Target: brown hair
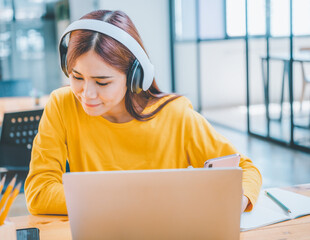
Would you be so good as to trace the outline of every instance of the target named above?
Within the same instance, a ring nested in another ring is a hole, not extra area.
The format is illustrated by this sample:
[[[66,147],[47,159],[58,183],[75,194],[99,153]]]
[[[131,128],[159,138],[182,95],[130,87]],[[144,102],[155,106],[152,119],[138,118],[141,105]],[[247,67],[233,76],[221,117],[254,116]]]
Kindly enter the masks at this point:
[[[68,73],[71,73],[73,67],[77,58],[88,51],[93,50],[108,64],[127,75],[130,68],[136,57],[123,45],[114,39],[104,34],[87,30],[76,30],[71,33],[68,49],[67,58]],[[171,97],[150,113],[146,114],[142,114],[142,112],[147,105],[155,102],[161,98],[169,95],[160,91],[154,78],[151,87],[146,91],[142,91],[139,93],[132,93],[128,86],[125,96],[125,106],[130,115],[136,119],[141,121],[145,121],[150,119],[163,108],[166,104],[179,97],[181,95],[175,95]],[[124,12],[120,11],[96,10],[85,15],[80,19],[93,19],[105,21],[118,27],[130,34],[140,45],[143,49],[145,51],[142,41],[135,26],[129,17]]]

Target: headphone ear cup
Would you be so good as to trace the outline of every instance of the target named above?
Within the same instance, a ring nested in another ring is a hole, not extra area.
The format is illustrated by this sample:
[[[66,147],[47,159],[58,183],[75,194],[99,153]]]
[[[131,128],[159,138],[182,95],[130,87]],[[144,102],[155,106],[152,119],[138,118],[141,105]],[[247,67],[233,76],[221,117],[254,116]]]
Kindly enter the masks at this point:
[[[59,46],[60,60],[60,62],[62,70],[67,77],[69,77],[67,69],[67,54],[68,48],[69,34],[65,35],[67,36],[64,36]]]
[[[138,60],[136,59],[133,63],[129,72],[128,71],[127,80],[127,86],[130,87],[131,91],[135,93],[139,93],[142,91],[143,77],[143,70]]]
[[[66,56],[67,58],[66,54],[67,56],[67,48],[62,48],[64,49],[60,50],[60,56],[61,66],[62,70],[67,77],[68,77],[67,66],[67,61]]]

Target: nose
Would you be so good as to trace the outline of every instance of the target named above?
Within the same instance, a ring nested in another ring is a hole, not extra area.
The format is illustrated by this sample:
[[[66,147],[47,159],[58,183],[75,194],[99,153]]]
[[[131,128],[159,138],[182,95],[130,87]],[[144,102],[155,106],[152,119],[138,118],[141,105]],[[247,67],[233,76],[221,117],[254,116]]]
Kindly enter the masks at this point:
[[[97,97],[97,92],[95,84],[90,81],[88,81],[86,80],[84,84],[83,89],[82,96],[85,98],[89,99],[93,99]]]

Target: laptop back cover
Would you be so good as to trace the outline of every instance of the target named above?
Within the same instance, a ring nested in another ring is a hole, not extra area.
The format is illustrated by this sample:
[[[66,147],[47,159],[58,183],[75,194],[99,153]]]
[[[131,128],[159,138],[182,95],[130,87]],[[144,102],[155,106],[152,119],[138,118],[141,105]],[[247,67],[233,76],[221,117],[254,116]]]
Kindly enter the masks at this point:
[[[232,169],[189,169],[118,171],[73,173],[67,173],[63,175],[66,201],[73,239],[209,239],[227,239],[234,240],[240,238],[240,218],[242,190],[241,185],[242,173],[241,169],[236,168]]]

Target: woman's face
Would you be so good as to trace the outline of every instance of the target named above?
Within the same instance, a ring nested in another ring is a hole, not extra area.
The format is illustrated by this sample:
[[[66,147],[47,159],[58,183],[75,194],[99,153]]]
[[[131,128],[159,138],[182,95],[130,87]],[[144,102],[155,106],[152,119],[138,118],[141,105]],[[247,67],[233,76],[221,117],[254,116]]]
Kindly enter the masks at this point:
[[[80,102],[86,113],[92,116],[102,116],[111,121],[116,122],[122,122],[122,117],[128,115],[128,113],[125,107],[125,94],[127,89],[126,84],[126,75],[120,72],[103,61],[101,57],[91,50],[77,58],[76,62],[70,74],[70,83],[72,91]]]

